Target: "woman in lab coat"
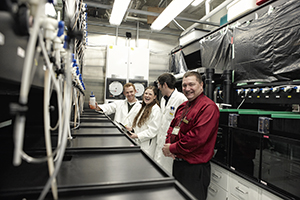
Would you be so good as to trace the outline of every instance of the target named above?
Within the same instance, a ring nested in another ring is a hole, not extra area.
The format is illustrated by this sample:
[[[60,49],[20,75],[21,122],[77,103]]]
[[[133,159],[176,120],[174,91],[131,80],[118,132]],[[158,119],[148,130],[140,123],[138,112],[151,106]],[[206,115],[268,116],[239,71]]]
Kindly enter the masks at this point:
[[[127,128],[132,134],[130,137],[136,140],[143,150],[147,152],[152,159],[154,157],[154,153],[156,146],[156,138],[161,122],[161,113],[158,100],[157,99],[157,90],[154,86],[150,86],[145,89],[145,91],[143,95],[143,99],[142,106],[138,113],[135,117],[132,126]]]

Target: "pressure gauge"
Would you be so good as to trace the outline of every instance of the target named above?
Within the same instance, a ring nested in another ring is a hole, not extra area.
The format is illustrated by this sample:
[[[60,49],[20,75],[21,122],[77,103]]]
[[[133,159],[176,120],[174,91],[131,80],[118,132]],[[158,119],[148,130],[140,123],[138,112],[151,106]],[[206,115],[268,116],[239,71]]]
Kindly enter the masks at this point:
[[[113,96],[117,96],[121,94],[123,90],[123,86],[120,82],[116,81],[114,81],[110,83],[109,86],[109,91]]]
[[[136,87],[137,92],[135,96],[137,97],[141,97],[143,94],[145,90],[145,88],[143,84],[141,83],[134,83],[135,89]]]

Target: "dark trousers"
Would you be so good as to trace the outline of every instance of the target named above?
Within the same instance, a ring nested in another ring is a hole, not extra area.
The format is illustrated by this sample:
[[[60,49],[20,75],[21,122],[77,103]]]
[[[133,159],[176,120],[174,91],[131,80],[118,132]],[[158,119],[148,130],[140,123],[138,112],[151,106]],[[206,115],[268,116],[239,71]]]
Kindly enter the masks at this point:
[[[177,181],[178,181],[192,194],[198,199],[201,200],[206,200],[207,195],[207,191],[210,181],[210,177],[211,171],[210,162],[205,163],[201,164],[189,164],[188,162],[184,161],[180,161],[174,160],[173,167],[173,175]]]

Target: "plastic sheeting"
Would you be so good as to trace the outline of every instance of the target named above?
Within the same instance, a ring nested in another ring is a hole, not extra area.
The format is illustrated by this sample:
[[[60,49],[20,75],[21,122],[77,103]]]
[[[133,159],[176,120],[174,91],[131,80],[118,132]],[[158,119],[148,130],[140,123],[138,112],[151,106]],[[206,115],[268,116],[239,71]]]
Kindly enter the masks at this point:
[[[286,3],[281,7],[276,10],[276,14],[274,26],[274,62],[273,71],[274,75],[276,75],[278,79],[290,79],[292,80],[300,78],[300,0],[293,0]]]
[[[207,68],[213,68],[223,70],[230,69],[231,67],[231,39],[233,35],[232,29],[229,29],[228,27],[223,30],[216,33],[206,38],[201,39],[200,42],[200,47],[201,57],[202,67]]]
[[[292,80],[300,78],[300,1],[296,0],[291,0],[275,8],[273,12],[253,21],[249,23],[235,28],[234,31],[234,52],[233,56],[232,69],[235,70],[235,82],[255,82],[260,81],[267,82]]]
[[[272,45],[274,36],[273,29],[273,17],[269,16],[265,16],[250,23],[245,24],[235,28],[234,31],[234,40],[233,38],[234,45],[233,66],[232,68],[235,72],[235,81],[240,80],[243,82],[270,82],[278,80],[273,75],[272,71],[272,67],[273,59],[272,61],[273,49]]]
[[[183,73],[185,73],[187,71],[187,67],[182,50],[180,50],[170,56],[169,63],[169,72],[176,74]]]
[[[211,34],[200,40],[200,47],[202,67],[207,68],[213,68],[221,70],[229,69],[234,71],[234,80],[236,83],[243,82],[264,82],[287,81],[300,79],[300,0],[291,0],[285,2],[278,6],[269,10],[269,12],[256,19],[254,19],[250,22],[246,22],[241,25],[229,26]]]

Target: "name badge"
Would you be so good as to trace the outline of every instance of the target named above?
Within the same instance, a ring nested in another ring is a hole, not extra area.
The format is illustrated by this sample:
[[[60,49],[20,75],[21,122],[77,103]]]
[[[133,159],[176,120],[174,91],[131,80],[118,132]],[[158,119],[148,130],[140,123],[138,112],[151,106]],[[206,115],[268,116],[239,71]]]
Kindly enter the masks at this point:
[[[184,117],[183,121],[186,125],[187,124],[190,122],[185,118]]]
[[[178,135],[180,128],[181,127],[175,126],[173,129],[172,134],[174,135]]]

